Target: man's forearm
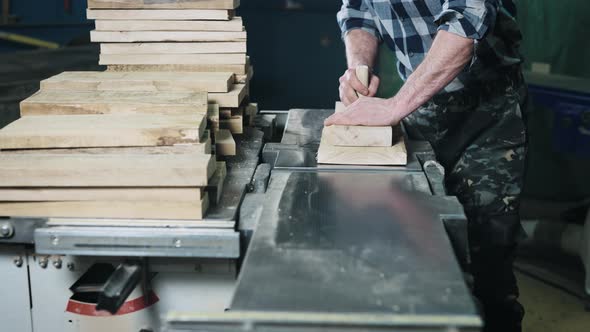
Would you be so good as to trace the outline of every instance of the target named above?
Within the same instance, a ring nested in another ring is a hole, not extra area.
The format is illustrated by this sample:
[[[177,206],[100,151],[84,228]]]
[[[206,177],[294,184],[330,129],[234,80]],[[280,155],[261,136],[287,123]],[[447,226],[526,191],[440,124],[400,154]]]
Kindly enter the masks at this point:
[[[473,52],[473,40],[466,38],[444,31],[439,31],[430,50],[423,61],[414,72],[408,78],[406,82],[400,90],[392,100],[394,107],[399,114],[401,118],[406,116],[424,104],[453,80],[463,69],[467,63],[471,60]]]
[[[348,68],[354,68],[360,65],[366,65],[373,69],[374,66],[378,48],[378,40],[370,33],[360,29],[356,29],[349,32],[348,33],[345,38],[346,52]]]

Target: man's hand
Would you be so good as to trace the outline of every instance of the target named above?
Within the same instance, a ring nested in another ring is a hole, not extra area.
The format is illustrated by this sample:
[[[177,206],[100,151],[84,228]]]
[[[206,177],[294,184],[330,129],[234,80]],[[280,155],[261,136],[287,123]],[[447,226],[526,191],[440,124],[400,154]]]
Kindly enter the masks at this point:
[[[341,101],[347,106],[353,103],[358,99],[357,92],[361,95],[369,97],[372,97],[376,95],[380,83],[380,79],[375,75],[371,75],[370,78],[369,86],[365,87],[361,81],[357,77],[355,68],[349,68],[339,80],[340,82],[339,92]]]
[[[362,97],[347,107],[346,111],[334,114],[325,120],[324,126],[337,125],[360,126],[394,126],[398,124],[402,118],[398,113],[392,99],[385,99],[370,97]]]

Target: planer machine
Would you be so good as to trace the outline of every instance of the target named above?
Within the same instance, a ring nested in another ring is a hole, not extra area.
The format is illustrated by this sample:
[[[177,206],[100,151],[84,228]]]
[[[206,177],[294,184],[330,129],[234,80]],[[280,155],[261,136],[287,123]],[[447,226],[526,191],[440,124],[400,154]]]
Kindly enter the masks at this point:
[[[401,167],[318,165],[316,159],[323,122],[334,110],[295,109],[288,112],[261,112],[287,118],[280,143],[264,142],[263,131],[268,134],[270,127],[246,129],[244,135],[236,140],[238,155],[227,159],[228,173],[221,202],[210,209],[202,222],[188,224],[182,221],[78,219],[74,218],[0,218],[0,272],[2,276],[0,310],[5,313],[2,324],[5,331],[183,331],[290,331],[480,331],[482,324],[461,270],[469,263],[466,217],[457,198],[446,196],[443,183],[444,173],[428,143],[407,140],[408,165]]]

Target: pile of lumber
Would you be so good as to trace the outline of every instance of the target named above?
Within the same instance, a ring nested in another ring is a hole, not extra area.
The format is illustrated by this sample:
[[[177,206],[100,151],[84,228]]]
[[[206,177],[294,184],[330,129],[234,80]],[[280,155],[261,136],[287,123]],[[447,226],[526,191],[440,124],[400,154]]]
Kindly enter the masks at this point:
[[[249,84],[254,72],[247,55],[247,35],[241,18],[235,16],[235,9],[240,5],[238,0],[88,0],[87,18],[95,20],[96,29],[91,32],[91,40],[101,44],[100,63],[113,72],[129,72],[230,73],[234,75],[227,88],[206,87],[209,97],[209,103],[219,105],[212,112],[210,119],[213,123],[213,129],[229,130],[234,134],[241,134],[243,130],[243,120],[252,125],[256,110],[255,106],[248,104]],[[194,87],[166,85],[165,90],[191,91]],[[162,86],[154,86],[153,90],[160,90]],[[222,131],[222,137],[228,137],[228,133]]]
[[[220,200],[227,170],[225,159],[237,153],[235,140],[252,121],[258,106],[249,102],[248,87],[252,71],[246,71],[246,61],[241,67],[233,63],[214,63],[206,59],[232,59],[245,58],[245,34],[239,18],[232,17],[238,1],[216,0],[89,0],[89,16],[98,18],[93,40],[103,40],[101,62],[117,59],[159,59],[147,69],[140,64],[125,64],[126,60],[114,60],[118,67],[104,72],[64,72],[41,82],[39,91],[20,104],[21,118],[0,130],[0,216],[166,219],[196,220],[204,218],[207,208]],[[112,36],[134,36],[134,32],[149,36],[157,31],[151,43],[121,43],[124,39],[114,40]],[[194,57],[192,64],[183,64],[178,54]],[[190,42],[178,43],[184,38]],[[189,38],[184,35],[203,36]],[[195,69],[187,71],[185,65]],[[107,54],[119,57],[102,57]]]
[[[400,127],[383,126],[379,127],[357,126],[344,126],[334,125],[323,128],[320,144],[318,151],[318,164],[366,165],[383,166],[403,165],[407,165],[407,153]],[[367,66],[359,66],[356,70],[356,74],[360,81],[367,87],[369,83],[369,71]],[[346,111],[346,107],[340,102],[337,102],[335,108],[336,113]]]

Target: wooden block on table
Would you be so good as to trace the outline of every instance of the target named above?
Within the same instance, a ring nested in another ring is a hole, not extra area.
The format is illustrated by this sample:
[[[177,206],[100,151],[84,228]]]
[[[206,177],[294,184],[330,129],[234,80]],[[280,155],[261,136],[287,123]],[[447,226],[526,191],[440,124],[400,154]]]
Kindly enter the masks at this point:
[[[120,72],[135,72],[149,71],[151,72],[158,71],[169,72],[167,71],[180,72],[231,72],[235,74],[245,74],[247,66],[236,64],[208,65],[188,65],[168,64],[163,65],[111,65],[107,66],[107,71]]]
[[[156,0],[158,1],[150,0],[88,0],[88,8],[94,8],[117,9],[122,8],[145,9],[236,9],[240,4],[240,0]]]
[[[329,126],[324,128],[322,135],[325,136],[325,142],[331,145],[338,146],[363,147],[389,147],[393,145],[393,132],[392,127],[378,127],[356,126]]]
[[[91,201],[123,201],[127,202],[132,201],[169,202],[198,202],[202,200],[203,196],[203,189],[197,187],[189,188],[98,188],[86,187],[88,188],[0,188],[0,202],[58,202],[68,201],[72,202]]]
[[[206,193],[201,201],[193,202],[166,202],[158,201],[154,202],[148,201],[72,201],[56,202],[36,202],[0,203],[0,216],[25,217],[44,217],[97,218],[118,218],[141,219],[202,219],[208,207],[208,197]]]
[[[228,119],[221,119],[220,117],[219,124],[220,129],[225,129],[229,130],[232,134],[242,134],[243,132],[243,117],[241,116],[232,116]]]
[[[149,65],[172,64],[190,65],[193,64],[209,65],[230,64],[241,64],[245,65],[246,61],[246,55],[237,53],[229,53],[225,54],[100,54],[99,65],[114,65],[118,64],[131,65]]]
[[[214,103],[219,105],[219,107],[228,108],[236,108],[240,106],[246,95],[245,84],[235,84],[228,93],[209,93],[208,96],[209,103]]]
[[[318,164],[325,164],[360,165],[382,165],[386,166],[395,165],[407,165],[407,153],[404,140],[402,139],[394,145],[389,147],[354,147],[334,146],[329,144],[326,140],[326,136],[322,134],[322,137],[318,151]]]
[[[110,43],[115,42],[133,43],[138,42],[219,42],[246,41],[248,34],[244,31],[240,32],[212,31],[124,31],[98,31],[94,30],[90,32],[91,42],[106,42]]]
[[[209,184],[206,188],[211,204],[218,204],[221,199],[223,191],[223,187],[225,179],[227,175],[226,163],[222,161],[217,161],[217,169],[215,173],[210,180]]]
[[[159,92],[163,91],[186,92],[201,92],[206,91],[227,93],[233,85],[233,74],[228,72],[198,73],[192,72],[95,72],[64,72],[42,81],[40,86],[42,90],[63,90],[74,91],[78,90],[99,91],[144,91]]]
[[[338,113],[346,111],[346,106],[341,102],[336,102],[335,105],[335,113]]]
[[[215,134],[215,138],[216,154],[220,156],[234,156],[236,153],[236,144],[230,131],[223,129],[219,129]]]
[[[246,41],[238,41],[236,42],[191,42],[161,43],[157,42],[153,43],[102,43],[100,47],[102,55],[109,54],[227,54],[240,53],[245,54],[247,51]]]
[[[150,10],[132,9],[113,10],[93,9],[87,9],[87,18],[97,20],[175,20],[221,20],[226,21],[232,19],[234,16],[234,11],[230,10],[216,9],[217,10],[187,9],[154,9]]]
[[[202,187],[208,185],[208,180],[215,171],[215,162],[211,155],[199,153],[175,154],[173,158],[168,154],[136,154],[122,153],[102,154],[66,153],[6,154],[0,151],[0,187],[148,187]]]
[[[242,18],[238,17],[235,17],[228,21],[211,21],[177,20],[173,21],[167,20],[95,20],[95,26],[97,31],[244,31]]]
[[[127,115],[112,114],[108,115],[71,115],[27,116],[19,119],[0,130],[0,149],[32,149],[55,148],[101,147],[165,146],[199,142],[204,133],[207,123],[205,114],[169,115],[154,114],[148,115]]]
[[[192,92],[188,93],[174,92],[164,92],[158,93],[138,91],[72,91],[42,90],[20,103],[22,116],[37,115],[60,115],[95,114],[198,114],[207,112],[207,92]]]

